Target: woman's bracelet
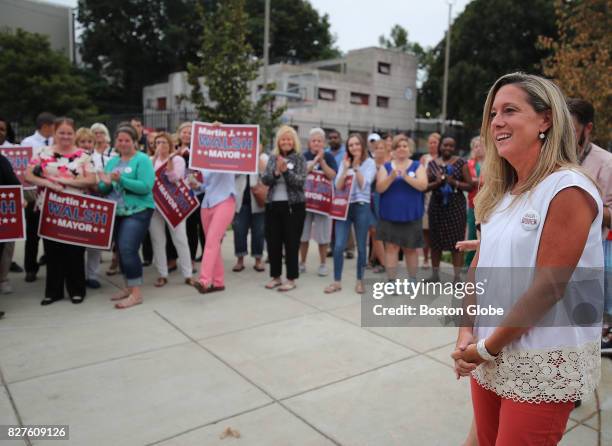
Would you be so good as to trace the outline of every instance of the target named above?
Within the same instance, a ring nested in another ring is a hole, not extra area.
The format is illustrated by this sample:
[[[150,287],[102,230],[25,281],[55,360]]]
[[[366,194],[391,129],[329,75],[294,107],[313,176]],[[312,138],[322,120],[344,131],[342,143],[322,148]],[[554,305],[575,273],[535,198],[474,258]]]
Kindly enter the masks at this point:
[[[485,345],[485,339],[481,339],[477,342],[476,347],[477,351],[483,360],[487,361],[491,361],[495,359],[497,357],[490,354]]]

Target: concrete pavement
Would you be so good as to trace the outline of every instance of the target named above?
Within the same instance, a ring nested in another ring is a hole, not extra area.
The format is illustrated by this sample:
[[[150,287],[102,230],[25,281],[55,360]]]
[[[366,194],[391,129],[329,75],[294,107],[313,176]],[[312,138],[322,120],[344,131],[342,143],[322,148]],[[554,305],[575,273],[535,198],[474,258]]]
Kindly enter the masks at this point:
[[[315,245],[311,246],[307,273],[300,278],[298,288],[287,293],[265,290],[268,274],[253,271],[251,258],[242,273],[232,273],[232,241],[230,236],[224,243],[227,291],[203,296],[184,284],[178,272],[173,273],[167,286],[160,289],[151,286],[156,276],[153,267],[146,268],[145,302],[128,310],[115,310],[109,298],[121,278],[104,276],[101,290],[90,291],[83,305],[74,305],[68,300],[40,307],[44,284],[44,267],[36,283],[25,283],[22,274],[10,274],[15,293],[0,297],[0,308],[8,313],[0,323],[0,424],[70,424],[70,440],[51,444],[90,445],[268,445],[460,445],[468,432],[472,416],[467,379],[454,380],[450,356],[457,331],[453,328],[361,328],[360,297],[353,292],[355,259],[345,261],[344,291],[326,296],[322,290],[332,279],[318,277]],[[592,446],[612,443],[612,360],[603,359],[602,381],[598,393],[573,412],[562,445]],[[4,442],[8,444],[48,444],[39,440]],[[220,438],[228,426],[241,436]],[[15,259],[22,265],[22,244],[17,245]]]

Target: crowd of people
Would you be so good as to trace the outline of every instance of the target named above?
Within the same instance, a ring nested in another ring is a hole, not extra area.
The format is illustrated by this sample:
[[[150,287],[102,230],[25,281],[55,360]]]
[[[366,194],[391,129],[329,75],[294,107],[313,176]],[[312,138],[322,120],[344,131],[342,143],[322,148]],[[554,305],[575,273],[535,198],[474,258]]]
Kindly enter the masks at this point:
[[[345,143],[337,130],[310,129],[304,150],[297,133],[290,125],[278,128],[271,153],[260,152],[257,174],[238,174],[189,169],[191,125],[183,122],[173,134],[161,131],[144,134],[140,120],[119,123],[112,138],[105,124],[97,123],[88,128],[77,128],[72,119],[40,113],[35,133],[20,143],[35,149],[24,178],[38,189],[26,195],[25,281],[35,282],[40,264],[46,264],[44,306],[64,298],[65,291],[75,305],[84,301],[87,288],[100,288],[100,250],[44,239],[44,261],[38,260],[39,240],[37,232],[43,190],[70,191],[105,197],[117,203],[112,263],[106,274],[123,274],[125,287],[111,297],[119,310],[143,303],[143,266],[154,265],[157,275],[154,287],[165,287],[170,271],[179,269],[185,284],[204,294],[226,290],[222,245],[228,226],[233,226],[235,264],[231,272],[243,272],[250,247],[254,271],[264,272],[269,262],[269,279],[264,288],[288,292],[296,288],[300,274],[306,274],[310,239],[318,244],[318,276],[329,276],[327,257],[333,257],[333,281],[321,289],[327,295],[340,291],[345,259],[352,259],[357,248],[355,292],[363,294],[366,268],[388,281],[396,280],[400,259],[405,261],[408,280],[417,281],[420,251],[423,255],[422,267],[431,269],[427,281],[439,281],[442,253],[450,251],[455,281],[459,281],[466,266],[535,268],[535,280],[524,284],[520,305],[528,305],[545,295],[558,293],[558,285],[570,279],[538,272],[550,267],[608,268],[604,283],[605,315],[612,315],[611,265],[612,154],[590,142],[595,114],[590,102],[565,98],[554,82],[535,76],[516,73],[501,77],[490,90],[484,109],[481,135],[470,140],[470,157],[460,157],[454,137],[432,133],[427,140],[427,154],[418,157],[414,140],[407,135],[349,134]],[[523,444],[557,444],[574,403],[592,391],[597,379],[599,351],[612,351],[612,333],[606,324],[600,340],[599,327],[483,327],[476,324],[461,327],[453,358],[457,377],[471,375],[475,422],[468,444]],[[168,225],[157,208],[152,193],[156,173],[163,165],[169,182],[185,180],[202,207],[175,228]],[[344,220],[309,210],[305,188],[308,173],[318,171],[339,191],[347,192],[349,206]],[[11,293],[8,277],[15,243],[0,243],[0,292]],[[20,184],[7,159],[0,155],[0,182],[4,185]],[[0,147],[15,143],[9,122],[0,118]]]

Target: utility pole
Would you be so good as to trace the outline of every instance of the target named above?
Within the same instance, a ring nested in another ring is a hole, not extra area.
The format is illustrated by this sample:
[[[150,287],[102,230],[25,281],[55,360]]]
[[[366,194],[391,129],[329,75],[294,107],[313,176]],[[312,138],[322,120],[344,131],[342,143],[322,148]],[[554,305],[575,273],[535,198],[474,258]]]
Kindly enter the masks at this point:
[[[453,0],[446,0],[449,8],[448,15],[448,27],[446,36],[445,59],[444,69],[443,88],[442,119],[442,133],[444,134],[446,129],[447,109],[448,82],[450,51],[451,20],[451,16],[452,10]]]
[[[265,91],[268,81],[268,75],[269,53],[269,42],[270,20],[270,0],[265,0],[265,11],[264,34],[264,38],[263,57],[264,61],[263,70],[263,87]]]

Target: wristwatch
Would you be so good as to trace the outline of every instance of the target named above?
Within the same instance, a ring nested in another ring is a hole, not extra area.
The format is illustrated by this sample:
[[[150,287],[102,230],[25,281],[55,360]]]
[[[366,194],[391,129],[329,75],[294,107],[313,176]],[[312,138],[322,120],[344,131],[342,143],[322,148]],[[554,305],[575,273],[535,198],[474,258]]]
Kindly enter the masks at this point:
[[[477,342],[476,347],[477,351],[481,358],[485,360],[486,361],[490,361],[495,360],[496,356],[491,355],[485,346],[485,339],[481,339]]]

